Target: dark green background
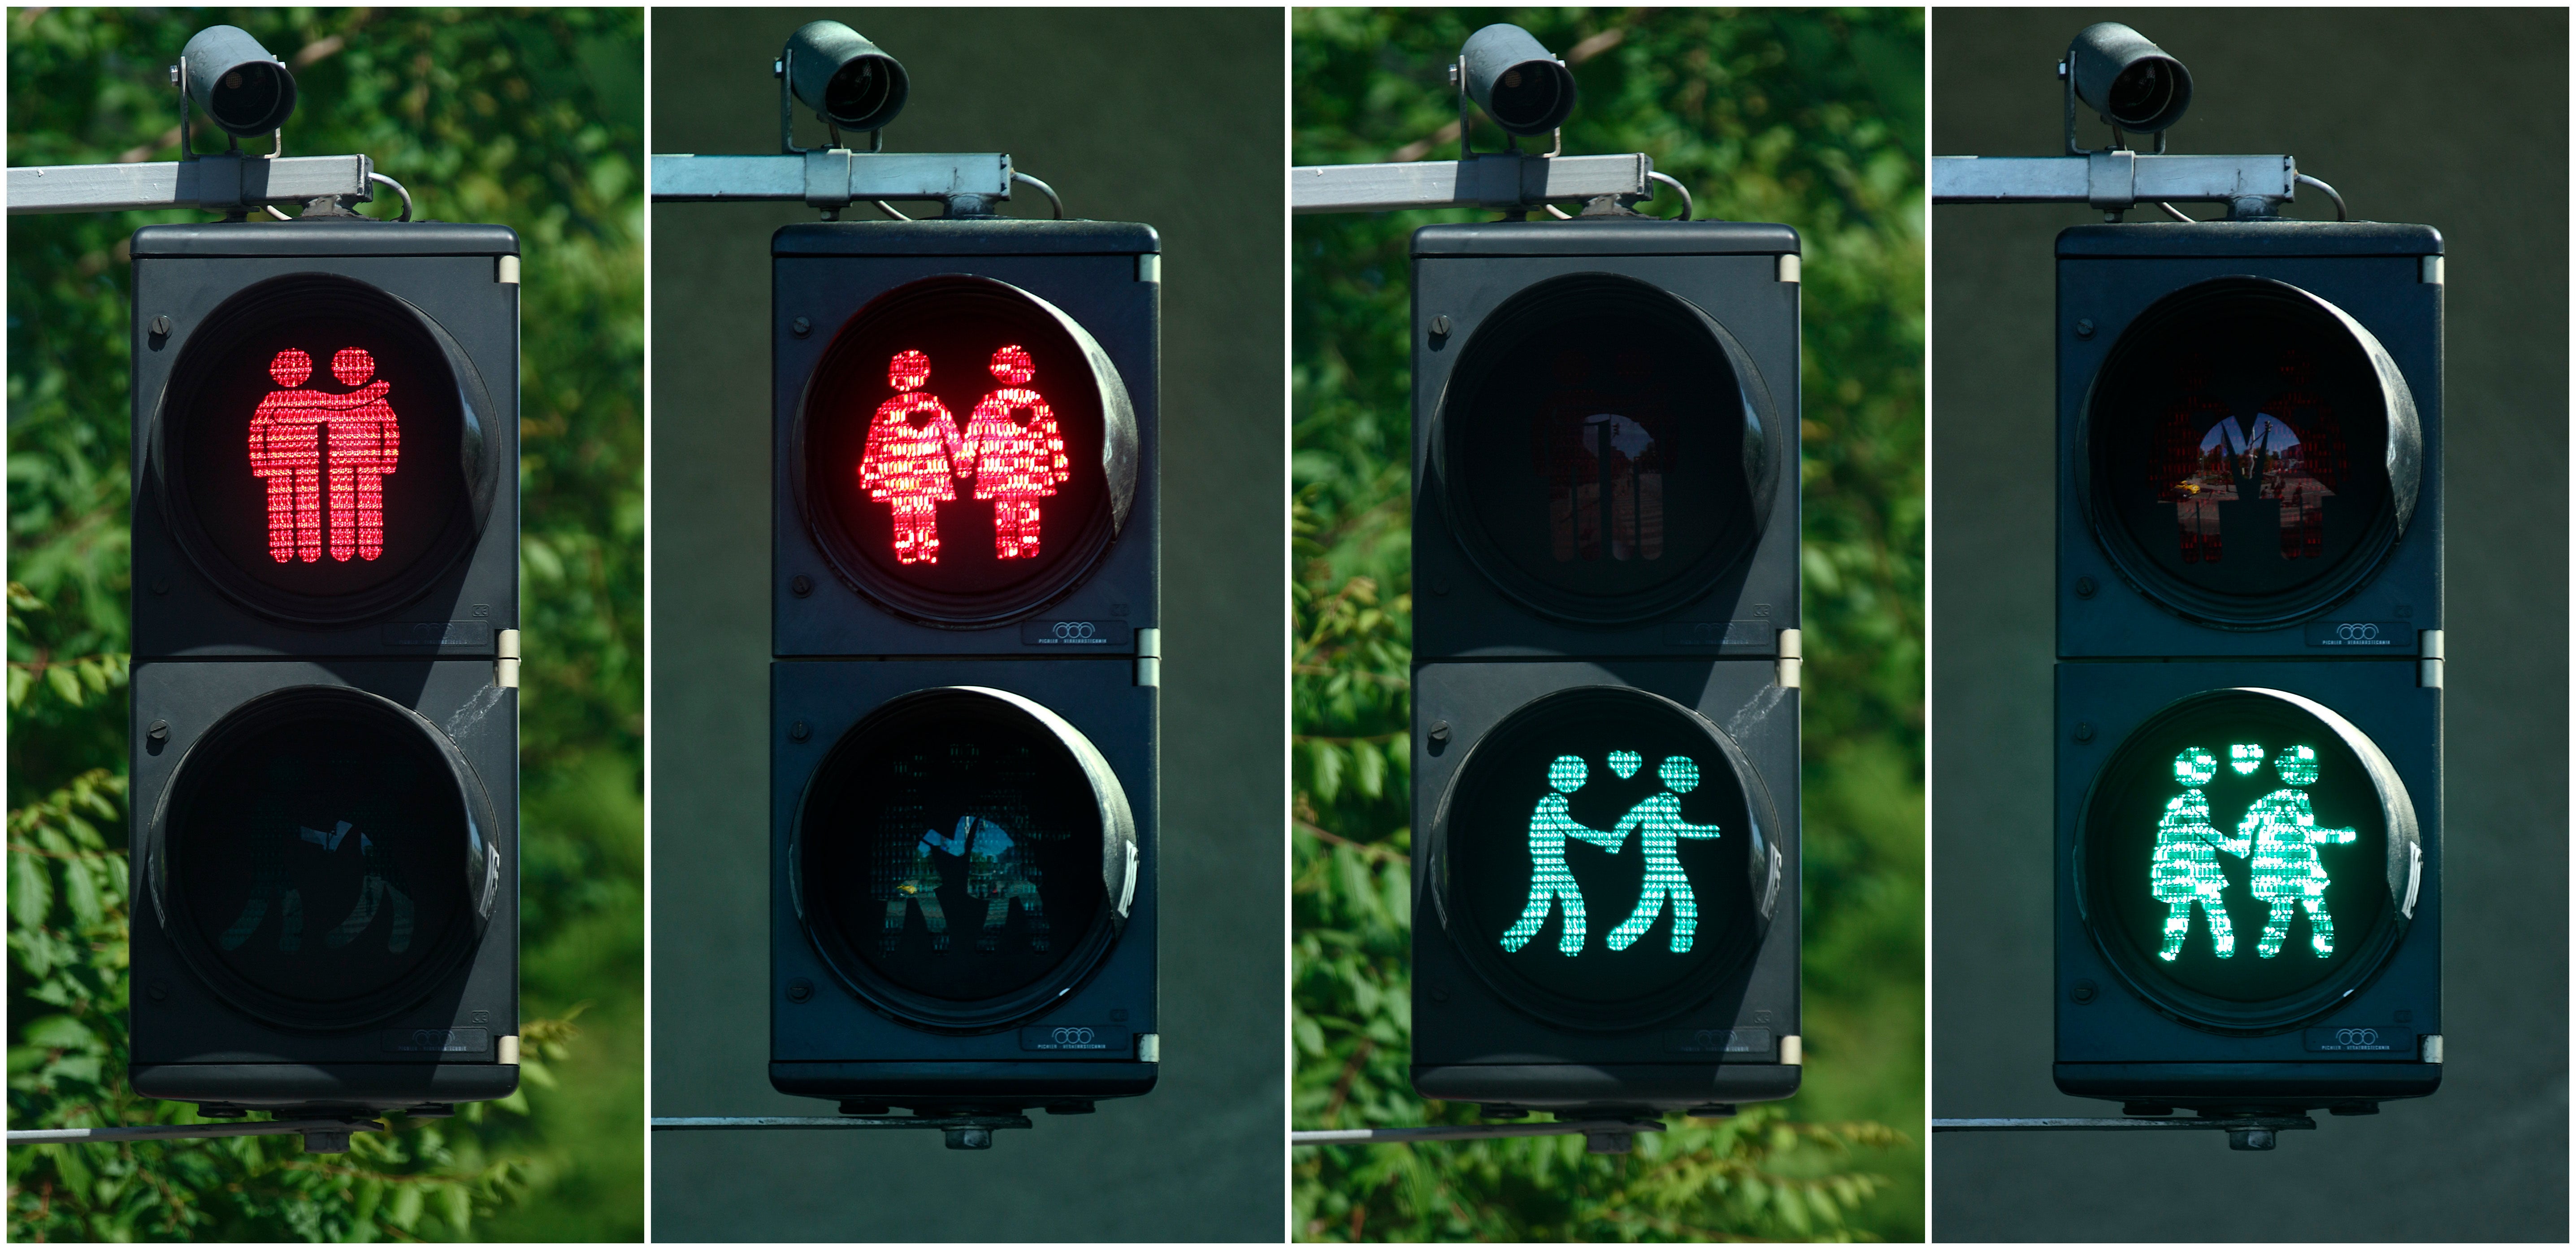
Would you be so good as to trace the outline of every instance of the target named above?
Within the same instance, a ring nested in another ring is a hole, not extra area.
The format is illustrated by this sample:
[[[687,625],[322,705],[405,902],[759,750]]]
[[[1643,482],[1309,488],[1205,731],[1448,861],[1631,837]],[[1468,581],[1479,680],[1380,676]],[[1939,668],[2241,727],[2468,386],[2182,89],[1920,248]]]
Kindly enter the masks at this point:
[[[2192,70],[2196,97],[2171,139],[2178,153],[2287,153],[2343,193],[2356,218],[2435,225],[2447,240],[2447,668],[2445,1084],[2436,1096],[2289,1135],[2273,1154],[2231,1153],[2216,1134],[1942,1135],[1935,1146],[1933,1235],[1944,1240],[2564,1240],[2567,1234],[2567,389],[2567,22],[2565,10],[1940,11],[1933,16],[1934,153],[2043,156],[2061,150],[2062,100],[2052,67],[2075,31],[2096,20],[2127,20]],[[2053,629],[2048,534],[2052,526],[2053,245],[2059,228],[2101,219],[2081,206],[1955,207],[1934,214],[1934,1113],[1937,1117],[2114,1114],[2112,1104],[2057,1094],[2052,1082],[2049,728]],[[2291,214],[2331,219],[2332,206],[2308,191]]]
[[[1155,1093],[999,1135],[990,1153],[947,1152],[929,1132],[660,1134],[654,1143],[654,1235],[662,1240],[1274,1240],[1284,1233],[1283,896],[1285,550],[1283,528],[1283,15],[1277,10],[730,10],[660,11],[653,16],[654,150],[714,154],[774,151],[777,101],[769,66],[790,31],[816,17],[847,21],[904,63],[912,82],[907,112],[885,133],[890,150],[1011,152],[1017,167],[1054,185],[1071,216],[1152,223],[1163,241],[1163,1067]],[[668,205],[653,210],[654,1115],[830,1114],[830,1104],[773,1093],[766,1078],[768,560],[770,419],[768,238],[776,226],[816,218],[800,205]],[[1044,201],[1024,194],[1007,212],[1044,216]],[[822,133],[806,112],[802,142]]]

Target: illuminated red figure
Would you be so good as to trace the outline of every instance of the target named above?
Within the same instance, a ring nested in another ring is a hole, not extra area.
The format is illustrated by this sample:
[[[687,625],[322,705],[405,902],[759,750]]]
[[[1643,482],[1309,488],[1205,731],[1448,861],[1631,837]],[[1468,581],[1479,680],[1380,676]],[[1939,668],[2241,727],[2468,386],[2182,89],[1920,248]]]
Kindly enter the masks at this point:
[[[889,381],[899,392],[876,409],[857,474],[870,498],[890,503],[893,513],[893,541],[898,561],[905,564],[937,564],[939,548],[935,504],[957,497],[951,481],[952,463],[960,448],[952,415],[936,397],[923,390],[930,373],[930,359],[918,349],[896,353],[890,362]]]
[[[2209,368],[2205,359],[2191,355],[2179,366],[2185,394],[2167,409],[2160,423],[2150,469],[2157,498],[2176,505],[2182,559],[2187,563],[2217,562],[2221,555],[2220,504],[2239,498],[2234,462],[2245,451],[2242,428],[2223,403],[2209,395]]]
[[[1617,387],[1607,391],[1590,386],[1592,365],[1585,353],[1571,349],[1558,354],[1551,367],[1559,387],[1546,401],[1535,432],[1538,474],[1547,482],[1553,557],[1560,562],[1601,560],[1606,529],[1609,559],[1659,559],[1664,545],[1663,475],[1665,455],[1656,431],[1663,425],[1660,401],[1649,392],[1653,360],[1641,350],[1624,351],[1616,358]]]
[[[1032,359],[1024,348],[1012,344],[996,350],[988,368],[1004,385],[985,396],[972,412],[955,469],[958,477],[975,476],[974,498],[994,501],[996,558],[1036,557],[1040,549],[1040,511],[1037,501],[1057,493],[1058,485],[1070,479],[1070,464],[1057,420],[1041,394],[1027,385],[1035,375]]]
[[[2260,497],[2279,501],[2280,548],[2283,559],[2321,558],[2323,541],[2323,501],[2342,485],[2349,461],[2342,425],[2324,399],[2313,390],[2314,363],[2304,352],[2288,351],[2277,368],[2286,388],[2266,401],[2261,411],[2288,429],[2288,444],[2273,454],[2264,468]]]
[[[390,384],[371,380],[374,361],[362,348],[344,348],[333,356],[333,376],[357,390],[338,394],[302,389],[312,372],[311,356],[297,348],[281,351],[271,360],[270,375],[281,388],[260,401],[249,426],[248,447],[253,474],[268,483],[269,549],[275,562],[318,562],[324,547],[324,483],[329,483],[329,548],[334,560],[377,559],[383,550],[382,477],[393,472],[400,446],[396,417],[383,400]],[[324,430],[329,430],[326,460]]]

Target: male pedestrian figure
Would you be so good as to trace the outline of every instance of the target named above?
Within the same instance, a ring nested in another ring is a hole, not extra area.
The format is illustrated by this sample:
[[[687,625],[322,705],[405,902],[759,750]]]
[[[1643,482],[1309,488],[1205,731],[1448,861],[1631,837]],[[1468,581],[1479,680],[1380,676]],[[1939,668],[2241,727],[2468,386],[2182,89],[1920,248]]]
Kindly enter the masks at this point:
[[[2217,775],[2217,759],[2209,751],[2193,746],[2176,755],[2173,775],[2187,789],[2170,801],[2159,824],[2150,871],[2154,897],[2169,906],[2159,958],[2170,963],[2178,957],[2186,938],[2194,905],[2204,909],[2218,959],[2231,958],[2235,949],[2231,921],[2220,895],[2226,880],[2215,854],[2220,851],[2242,858],[2247,855],[2250,842],[2243,838],[2230,839],[2210,824],[2210,811],[2204,787]]]
[[[1613,837],[1623,839],[1631,828],[1639,829],[1641,853],[1645,858],[1644,890],[1633,912],[1606,939],[1611,951],[1624,950],[1644,935],[1658,918],[1668,896],[1676,917],[1667,948],[1674,954],[1687,954],[1692,947],[1697,917],[1695,897],[1677,853],[1678,841],[1718,839],[1722,831],[1716,825],[1695,825],[1681,819],[1680,796],[1697,787],[1700,777],[1695,762],[1686,757],[1671,756],[1659,766],[1658,776],[1667,789],[1640,802],[1612,829]]]
[[[1032,878],[1025,850],[998,822],[979,817],[961,816],[950,841],[964,846],[968,869],[967,890],[969,898],[985,900],[987,908],[977,949],[995,952],[1012,904],[1016,901],[1031,923],[1031,948],[1044,952],[1050,945],[1040,894]]]
[[[889,955],[897,949],[911,908],[918,906],[930,933],[933,952],[944,952],[951,946],[947,923],[937,893],[943,881],[934,853],[962,856],[966,850],[966,828],[963,821],[954,835],[942,835],[937,829],[925,829],[913,847],[899,877],[880,869],[878,897],[887,902],[880,948]]]
[[[898,391],[875,410],[858,470],[861,485],[871,499],[887,502],[892,509],[893,545],[900,564],[937,564],[939,549],[935,510],[937,502],[955,499],[951,463],[960,443],[951,414],[937,398],[923,389],[930,374],[930,359],[919,350],[904,350],[890,360],[889,381]]]
[[[2315,848],[2324,845],[2349,845],[2357,841],[2356,829],[2317,828],[2305,787],[2318,779],[2317,752],[2306,746],[2288,746],[2275,757],[2275,767],[2285,786],[2254,802],[2240,823],[2237,836],[2252,839],[2252,893],[2271,908],[2257,950],[2261,958],[2272,958],[2281,950],[2297,908],[2307,908],[2313,952],[2322,959],[2333,954],[2333,923],[2323,898],[2329,879]]]
[[[400,446],[397,416],[384,399],[390,384],[380,381],[369,385],[376,368],[370,352],[350,346],[333,354],[332,374],[342,385],[358,389],[344,395],[327,397],[325,421],[328,429],[327,472],[330,505],[329,546],[333,560],[346,562],[353,554],[369,562],[381,556],[384,544],[383,478],[395,472]]]
[[[1041,394],[1028,386],[1034,375],[1033,359],[1023,347],[1008,344],[995,352],[988,368],[1004,385],[985,396],[972,411],[955,468],[957,477],[975,476],[974,498],[993,501],[996,559],[1033,558],[1039,554],[1041,532],[1039,500],[1053,495],[1072,473],[1059,423]]]
[[[1505,952],[1517,952],[1543,928],[1552,907],[1561,905],[1563,913],[1558,944],[1559,953],[1570,958],[1580,952],[1586,936],[1586,911],[1580,888],[1566,864],[1563,851],[1569,835],[1615,853],[1623,839],[1582,824],[1571,817],[1569,795],[1584,786],[1589,770],[1579,756],[1561,755],[1550,762],[1548,776],[1552,792],[1540,800],[1529,825],[1528,835],[1533,878],[1524,912],[1500,939]]]

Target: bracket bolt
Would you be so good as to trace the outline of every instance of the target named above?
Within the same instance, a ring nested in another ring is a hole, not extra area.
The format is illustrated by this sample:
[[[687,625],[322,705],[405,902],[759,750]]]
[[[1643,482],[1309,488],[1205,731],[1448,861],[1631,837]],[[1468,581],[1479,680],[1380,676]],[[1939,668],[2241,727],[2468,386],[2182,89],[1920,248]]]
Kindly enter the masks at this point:
[[[790,584],[791,593],[797,597],[802,598],[809,596],[813,589],[813,582],[808,576],[799,574],[792,578]]]
[[[786,989],[786,996],[791,1002],[804,1003],[811,999],[814,987],[810,981],[801,978],[791,982]]]
[[[2089,980],[2079,980],[2070,988],[2070,999],[2079,1004],[2088,1004],[2095,1000],[2098,991],[2094,983]]]
[[[2089,743],[2095,736],[2095,729],[2088,723],[2079,723],[2075,728],[2072,736],[2077,743]]]
[[[172,320],[165,314],[153,316],[149,324],[149,331],[151,335],[158,337],[167,337],[172,331]]]
[[[1450,724],[1445,720],[1435,721],[1428,733],[1429,740],[1436,744],[1445,744],[1450,740],[1452,733]]]
[[[807,741],[811,735],[810,729],[806,722],[800,720],[792,723],[788,735],[791,741],[802,742]]]
[[[2078,319],[2074,327],[2074,332],[2079,339],[2090,339],[2095,334],[2095,323],[2089,319]]]
[[[808,318],[800,316],[791,321],[791,330],[794,335],[801,338],[809,335],[813,325]]]
[[[164,719],[157,719],[148,726],[147,737],[156,744],[166,742],[170,735],[169,723]]]
[[[2074,584],[2074,592],[2079,598],[2090,599],[2097,593],[2098,587],[2094,579],[2087,576],[2077,578]]]
[[[1435,316],[1430,322],[1429,331],[1433,337],[1446,338],[1452,332],[1452,323],[1449,317],[1444,314]]]

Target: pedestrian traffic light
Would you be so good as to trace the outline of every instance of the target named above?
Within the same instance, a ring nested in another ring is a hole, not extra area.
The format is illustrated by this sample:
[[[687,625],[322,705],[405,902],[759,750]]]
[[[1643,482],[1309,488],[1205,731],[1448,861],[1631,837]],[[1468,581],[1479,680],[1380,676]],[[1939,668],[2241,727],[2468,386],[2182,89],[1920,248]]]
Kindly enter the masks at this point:
[[[235,1115],[250,1107],[313,1112],[431,1106],[507,1096],[517,1085],[518,240],[507,227],[368,220],[323,203],[295,221],[150,226],[134,234],[132,830],[135,897],[130,1074],[137,1092]]]
[[[2373,1111],[2381,1100],[2431,1094],[2440,1081],[2442,241],[2426,226],[2282,220],[2253,214],[2237,221],[2077,226],[2058,236],[2057,1085],[2068,1093],[2123,1100],[2134,1112]]]
[[[1786,226],[1649,219],[1623,210],[1563,221],[1428,226],[1414,235],[1415,639],[1414,1085],[1428,1097],[1569,1114],[1701,1109],[1790,1096],[1798,1088],[1798,572],[1799,242]]]
[[[1088,1112],[1095,1100],[1150,1092],[1158,1072],[1156,863],[1159,606],[1155,463],[1160,246],[1150,226],[958,215],[937,220],[789,225],[773,238],[775,407],[771,1081],[781,1092],[837,1099],[847,1112]]]

